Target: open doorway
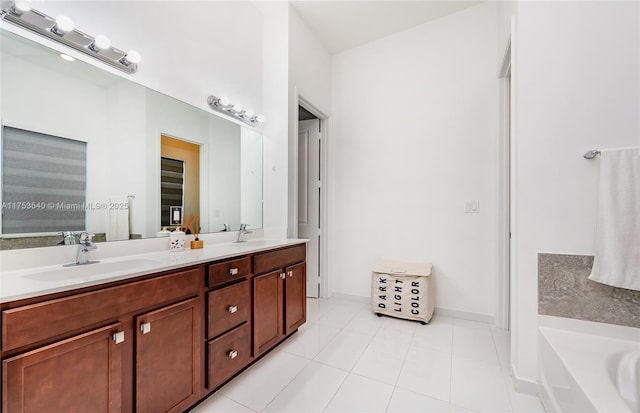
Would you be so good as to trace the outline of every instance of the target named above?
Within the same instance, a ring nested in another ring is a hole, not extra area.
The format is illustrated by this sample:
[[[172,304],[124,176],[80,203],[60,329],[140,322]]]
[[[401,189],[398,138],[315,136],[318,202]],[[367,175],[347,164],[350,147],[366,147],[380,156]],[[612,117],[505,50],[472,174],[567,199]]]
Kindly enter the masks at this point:
[[[321,243],[322,239],[321,222],[322,173],[321,162],[321,148],[322,142],[321,121],[318,117],[302,106],[298,106],[298,198],[297,202],[298,210],[298,237],[309,239],[307,251],[307,296],[316,298],[320,296],[321,275]]]

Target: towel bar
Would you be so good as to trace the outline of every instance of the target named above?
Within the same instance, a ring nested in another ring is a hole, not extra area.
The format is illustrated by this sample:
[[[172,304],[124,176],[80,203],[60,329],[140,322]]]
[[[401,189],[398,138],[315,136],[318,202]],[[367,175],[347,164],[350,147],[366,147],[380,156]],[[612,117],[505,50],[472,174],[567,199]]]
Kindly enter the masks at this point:
[[[584,153],[583,157],[586,159],[593,159],[597,156],[600,155],[601,152],[597,150],[588,150],[588,151]]]

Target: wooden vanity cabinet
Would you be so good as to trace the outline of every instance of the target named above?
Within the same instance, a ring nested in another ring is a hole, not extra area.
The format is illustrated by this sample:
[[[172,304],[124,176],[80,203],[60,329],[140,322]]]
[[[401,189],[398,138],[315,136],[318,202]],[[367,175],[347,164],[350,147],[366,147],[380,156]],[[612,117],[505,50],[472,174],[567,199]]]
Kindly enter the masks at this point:
[[[252,275],[251,270],[251,256],[224,261],[209,265],[208,274],[208,285],[213,288],[207,293],[207,340],[206,344],[207,366],[207,390],[213,390],[222,384],[249,364],[253,359],[251,355],[251,298],[252,292],[250,279]]]
[[[306,321],[306,245],[302,244],[256,255],[254,255],[254,271],[256,275],[253,280],[254,291],[253,298],[254,305],[253,320],[254,331],[253,344],[253,353],[254,357],[261,355],[291,334]]]
[[[126,281],[1,304],[2,413],[38,412],[57,413],[81,412],[128,413],[183,412],[211,393],[293,332],[306,321],[305,243],[172,271],[149,275]]]
[[[200,266],[123,284],[31,303],[2,311],[2,413],[35,412],[150,412],[183,411],[202,397],[204,390],[202,381],[203,321],[202,293],[204,285],[203,270]]]

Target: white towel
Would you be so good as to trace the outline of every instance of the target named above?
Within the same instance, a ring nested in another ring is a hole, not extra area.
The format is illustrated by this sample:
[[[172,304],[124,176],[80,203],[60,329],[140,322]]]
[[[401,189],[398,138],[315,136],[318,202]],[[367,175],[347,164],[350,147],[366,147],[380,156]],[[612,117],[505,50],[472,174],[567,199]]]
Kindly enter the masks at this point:
[[[114,196],[110,197],[108,215],[109,223],[106,235],[107,241],[124,240],[128,240],[130,237],[129,224],[129,203],[128,198],[125,194],[121,196]]]
[[[600,154],[600,178],[599,187],[595,258],[591,274],[588,278],[594,281],[613,286],[634,290],[640,290],[640,147],[604,150]]]

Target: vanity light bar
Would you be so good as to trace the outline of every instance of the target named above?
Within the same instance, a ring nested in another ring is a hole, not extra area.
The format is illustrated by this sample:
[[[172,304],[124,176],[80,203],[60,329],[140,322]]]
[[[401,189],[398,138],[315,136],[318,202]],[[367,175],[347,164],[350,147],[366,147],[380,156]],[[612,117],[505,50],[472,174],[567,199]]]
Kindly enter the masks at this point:
[[[213,95],[210,95],[207,100],[209,107],[213,110],[236,118],[250,125],[255,126],[265,121],[265,117],[262,115],[256,115],[250,110],[245,110],[241,105],[230,103],[227,98],[219,98]]]
[[[15,24],[31,31],[84,53],[126,73],[131,74],[137,72],[137,64],[140,60],[140,55],[134,51],[125,52],[111,46],[107,38],[101,35],[93,37],[74,28],[72,20],[65,16],[60,16],[55,19],[41,12],[29,7],[27,2],[16,2],[8,8],[0,10],[0,19]]]

